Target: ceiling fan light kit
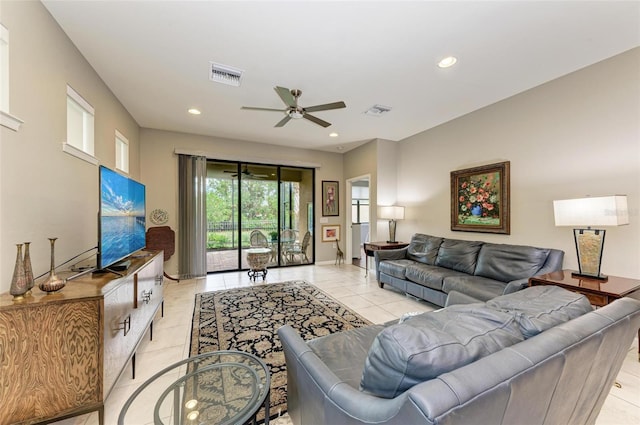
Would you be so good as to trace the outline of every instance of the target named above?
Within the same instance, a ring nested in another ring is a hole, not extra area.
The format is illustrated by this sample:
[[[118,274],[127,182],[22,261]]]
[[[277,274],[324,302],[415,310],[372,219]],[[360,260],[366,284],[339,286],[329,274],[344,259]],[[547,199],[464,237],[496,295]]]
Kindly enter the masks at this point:
[[[284,88],[277,85],[274,89],[287,107],[285,109],[281,109],[254,107],[246,107],[244,106],[240,109],[252,110],[285,112],[285,117],[276,124],[275,127],[282,127],[292,119],[306,119],[323,127],[328,127],[332,124],[308,113],[313,112],[345,108],[346,104],[342,101],[308,107],[302,107],[298,105],[298,100],[302,93],[301,90]]]
[[[392,108],[387,106],[376,104],[371,107],[366,111],[365,112],[366,115],[375,116],[379,117],[380,116],[389,112]]]

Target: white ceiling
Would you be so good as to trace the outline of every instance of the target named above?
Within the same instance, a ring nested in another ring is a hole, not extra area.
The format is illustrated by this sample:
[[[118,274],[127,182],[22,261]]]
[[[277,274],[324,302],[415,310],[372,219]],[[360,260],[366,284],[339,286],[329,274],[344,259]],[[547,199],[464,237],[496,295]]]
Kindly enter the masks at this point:
[[[42,2],[86,58],[142,128],[143,127],[331,151],[345,151],[374,138],[400,140],[470,112],[640,45],[640,2],[584,1],[361,1],[357,2],[301,1],[60,1],[46,0]],[[326,129],[306,120],[292,120],[283,128],[273,128],[284,115],[278,112],[240,110],[242,105],[284,109],[284,105],[273,89],[276,85],[303,90],[299,104],[307,106],[344,100],[348,108],[314,113],[317,117],[334,124]],[[240,88],[208,81],[208,69],[210,60],[244,70]],[[376,103],[394,108],[381,117],[366,116],[364,112]],[[454,54],[459,62],[449,70],[436,67],[438,59]],[[202,110],[202,116],[192,116],[186,111],[193,106]],[[340,133],[338,138],[327,137],[333,131]]]

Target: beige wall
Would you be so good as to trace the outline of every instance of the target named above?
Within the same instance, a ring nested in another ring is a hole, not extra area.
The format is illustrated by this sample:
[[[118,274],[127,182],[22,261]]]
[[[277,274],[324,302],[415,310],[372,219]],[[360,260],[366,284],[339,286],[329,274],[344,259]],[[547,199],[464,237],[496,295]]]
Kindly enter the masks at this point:
[[[370,240],[380,240],[377,236],[376,227],[372,224],[375,222],[376,212],[375,206],[377,202],[377,193],[378,171],[379,166],[378,161],[378,147],[377,138],[370,142],[360,146],[344,154],[344,164],[345,180],[359,177],[369,175],[369,190],[370,218],[371,224],[369,228],[370,232],[369,236]],[[350,198],[348,197],[344,199],[347,203]]]
[[[407,220],[398,223],[398,237],[406,241],[414,231],[449,237],[559,248],[565,251],[565,267],[578,268],[571,227],[554,227],[552,200],[615,194],[628,194],[630,225],[607,228],[602,272],[640,279],[640,47],[633,50],[543,85],[404,140],[399,144],[398,167],[398,202],[407,206]],[[511,161],[511,235],[498,235],[450,231],[450,175],[451,171],[506,160]]]
[[[399,144],[395,142],[380,139],[377,140],[378,150],[377,154],[378,166],[378,178],[376,187],[377,193],[377,202],[370,207],[374,214],[371,218],[371,226],[377,229],[378,240],[389,240],[389,224],[388,220],[377,220],[378,206],[403,205],[398,198],[398,180],[397,153],[399,149]],[[395,240],[401,240],[397,236]]]
[[[299,165],[317,164],[316,175],[316,208],[318,212],[315,220],[316,232],[315,237],[316,241],[315,262],[321,262],[335,259],[335,250],[330,243],[323,243],[320,238],[321,222],[320,224],[321,186],[322,180],[337,180],[343,182],[343,155],[324,152],[270,145],[251,142],[148,129],[140,129],[142,181],[147,183],[147,211],[162,207],[167,210],[170,218],[168,224],[177,232],[177,186],[178,182],[176,149],[198,152],[210,158],[225,159],[242,159],[253,162],[258,162],[270,164]],[[340,198],[340,217],[328,217],[329,224],[340,224],[344,226],[344,187],[341,183]],[[164,265],[169,274],[178,274],[178,253]]]
[[[97,244],[98,170],[96,166],[62,152],[62,143],[66,137],[66,85],[70,85],[95,108],[95,157],[103,164],[111,168],[115,166],[115,128],[130,140],[131,177],[139,178],[138,126],[62,31],[40,2],[24,2],[2,1],[0,20],[10,33],[10,112],[25,122],[17,133],[0,126],[0,292],[8,292],[16,258],[15,244],[30,240],[33,269],[36,276],[49,270],[49,243],[46,237],[59,237],[56,246],[56,263],[60,263]]]

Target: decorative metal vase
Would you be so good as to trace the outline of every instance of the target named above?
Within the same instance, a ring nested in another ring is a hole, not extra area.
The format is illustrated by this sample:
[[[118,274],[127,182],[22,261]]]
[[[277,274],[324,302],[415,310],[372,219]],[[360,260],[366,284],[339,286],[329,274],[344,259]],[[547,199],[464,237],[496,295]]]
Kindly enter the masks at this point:
[[[27,292],[28,288],[27,283],[27,279],[25,273],[24,264],[22,254],[22,244],[16,244],[17,248],[17,255],[14,270],[13,276],[10,288],[10,294],[14,296],[14,300],[19,300],[24,298],[24,294]]]
[[[63,288],[66,284],[65,280],[58,278],[55,273],[55,259],[54,250],[55,242],[58,238],[49,238],[51,246],[51,262],[50,273],[48,279],[40,284],[39,283],[39,287],[42,291],[50,293],[57,291]]]
[[[24,254],[24,259],[23,261],[25,274],[27,282],[27,290],[26,295],[31,295],[32,289],[34,285],[34,276],[30,256],[30,242],[24,242],[25,249]]]

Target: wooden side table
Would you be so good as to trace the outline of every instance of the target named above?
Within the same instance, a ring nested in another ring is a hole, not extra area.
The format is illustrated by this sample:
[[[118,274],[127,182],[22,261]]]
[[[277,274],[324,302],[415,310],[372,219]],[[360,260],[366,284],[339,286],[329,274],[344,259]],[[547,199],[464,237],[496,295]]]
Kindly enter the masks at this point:
[[[554,285],[585,295],[592,305],[599,307],[605,306],[615,300],[626,296],[640,300],[640,280],[613,276],[609,275],[606,281],[594,279],[579,278],[572,276],[572,270],[564,270],[542,275],[536,276],[529,278],[529,286],[546,285]],[[640,330],[638,330],[638,337],[640,341]],[[640,360],[640,342],[638,352]]]
[[[379,242],[366,242],[362,245],[366,255],[365,262],[365,277],[368,276],[368,267],[369,257],[374,257],[375,251],[381,250],[400,249],[405,247],[409,245],[409,243],[397,241],[398,242],[391,242],[381,241]]]

